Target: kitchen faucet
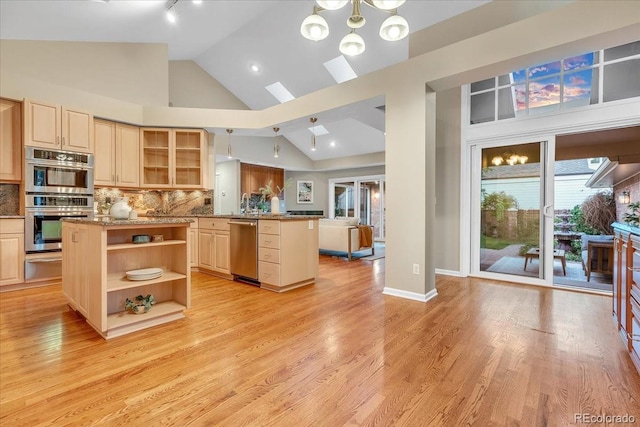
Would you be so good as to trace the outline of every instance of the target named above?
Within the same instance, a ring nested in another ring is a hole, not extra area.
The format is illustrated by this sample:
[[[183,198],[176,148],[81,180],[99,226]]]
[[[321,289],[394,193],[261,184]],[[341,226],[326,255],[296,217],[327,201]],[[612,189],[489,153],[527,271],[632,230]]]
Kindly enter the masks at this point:
[[[244,213],[246,214],[250,213],[249,204],[249,198],[247,193],[243,193],[241,197],[241,210],[242,208],[242,204],[245,199],[246,199],[244,207]]]

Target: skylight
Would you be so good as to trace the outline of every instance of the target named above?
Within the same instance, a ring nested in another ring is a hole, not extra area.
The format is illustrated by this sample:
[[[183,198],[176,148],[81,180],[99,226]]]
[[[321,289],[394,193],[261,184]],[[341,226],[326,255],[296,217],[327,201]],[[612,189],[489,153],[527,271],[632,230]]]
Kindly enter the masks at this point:
[[[358,77],[357,75],[343,55],[341,55],[331,60],[326,62],[325,61],[323,65],[332,76],[337,83],[341,83]]]
[[[296,98],[279,82],[277,82],[265,87],[265,89],[271,93],[280,103],[283,103],[292,100]]]
[[[329,134],[329,131],[322,125],[318,125],[314,127],[309,127],[308,130],[312,133],[316,135],[314,136],[319,136]]]

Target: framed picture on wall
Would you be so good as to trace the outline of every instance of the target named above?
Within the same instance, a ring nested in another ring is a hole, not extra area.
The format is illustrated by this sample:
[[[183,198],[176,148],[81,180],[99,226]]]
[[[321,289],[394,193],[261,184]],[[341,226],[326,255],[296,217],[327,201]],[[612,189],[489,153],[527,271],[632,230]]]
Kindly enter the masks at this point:
[[[309,204],[313,203],[313,181],[297,181],[297,204]]]

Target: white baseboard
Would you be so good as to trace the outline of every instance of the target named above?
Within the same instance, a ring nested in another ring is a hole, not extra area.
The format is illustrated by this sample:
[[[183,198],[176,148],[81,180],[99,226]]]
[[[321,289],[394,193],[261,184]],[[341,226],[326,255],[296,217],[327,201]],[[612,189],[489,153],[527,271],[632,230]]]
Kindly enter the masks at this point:
[[[436,297],[437,295],[437,291],[438,290],[434,289],[425,294],[420,294],[393,288],[385,287],[382,293],[386,295],[394,296],[403,298],[422,302],[426,302]]]
[[[435,274],[445,275],[449,276],[460,277],[466,277],[462,272],[453,270],[439,269],[435,268]]]

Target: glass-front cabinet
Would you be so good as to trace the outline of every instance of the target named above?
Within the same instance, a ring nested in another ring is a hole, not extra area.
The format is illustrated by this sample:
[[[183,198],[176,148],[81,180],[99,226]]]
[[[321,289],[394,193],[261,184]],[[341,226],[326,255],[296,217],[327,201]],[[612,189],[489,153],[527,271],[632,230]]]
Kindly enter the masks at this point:
[[[205,174],[206,142],[204,130],[190,129],[141,128],[141,159],[142,165],[141,186],[145,188],[166,188],[201,189],[205,187]]]

